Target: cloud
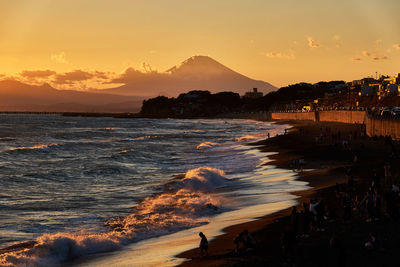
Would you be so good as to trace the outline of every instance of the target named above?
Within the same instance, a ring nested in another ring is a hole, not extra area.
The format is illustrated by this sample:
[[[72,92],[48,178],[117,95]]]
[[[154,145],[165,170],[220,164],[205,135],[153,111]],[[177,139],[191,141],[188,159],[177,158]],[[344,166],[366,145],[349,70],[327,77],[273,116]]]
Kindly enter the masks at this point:
[[[387,56],[383,56],[379,57],[380,56],[375,56],[371,59],[376,60],[385,60],[389,58]]]
[[[139,84],[144,84],[154,82],[159,83],[161,87],[163,83],[168,83],[171,77],[170,73],[164,72],[159,72],[156,70],[152,70],[149,64],[143,63],[142,68],[144,70],[138,70],[131,67],[127,68],[121,75],[114,75],[116,76],[107,83],[112,84],[128,84],[132,83]]]
[[[359,61],[363,60],[359,57],[356,57],[352,58],[352,61]]]
[[[53,82],[57,84],[72,84],[75,82],[86,81],[96,76],[92,73],[86,71],[78,70],[73,70],[75,71],[68,72],[61,74],[57,74],[54,79]]]
[[[66,57],[65,51],[64,53],[63,51],[58,54],[52,54],[51,56],[51,60],[55,61],[56,62],[64,64],[68,64],[68,60],[67,62]]]
[[[370,58],[374,60],[385,60],[389,58],[385,55],[381,55],[383,56],[377,55],[377,54],[366,51],[363,51],[362,53],[364,57],[366,57]]]
[[[394,44],[393,47],[394,48],[397,50],[400,50],[400,44]]]
[[[342,38],[338,35],[335,35],[331,38],[335,41],[340,41],[341,39]]]
[[[97,70],[92,73],[94,75],[92,76],[98,79],[102,79],[106,80],[110,78],[110,76],[108,76],[112,73],[101,72],[103,71],[97,71]]]
[[[316,41],[311,37],[309,37],[307,38],[309,47],[313,48],[317,48],[320,47],[320,44],[316,43]]]
[[[372,56],[370,55],[372,54],[367,51],[364,51],[362,52],[363,56],[368,57]]]
[[[35,70],[31,71],[27,70],[25,70],[21,72],[20,75],[21,76],[25,78],[47,78],[51,76],[56,74],[56,72],[51,70]]]
[[[295,58],[295,56],[292,51],[290,54],[288,54],[277,52],[268,52],[270,53],[266,53],[265,56],[271,58],[279,58],[283,59],[294,60]]]

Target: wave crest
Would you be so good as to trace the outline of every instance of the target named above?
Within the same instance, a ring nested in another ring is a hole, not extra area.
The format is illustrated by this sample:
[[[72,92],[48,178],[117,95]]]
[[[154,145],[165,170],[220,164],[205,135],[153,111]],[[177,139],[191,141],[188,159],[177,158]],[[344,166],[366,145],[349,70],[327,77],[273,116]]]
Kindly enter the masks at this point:
[[[182,179],[181,184],[183,187],[192,189],[193,190],[211,191],[223,186],[225,186],[229,179],[225,177],[225,172],[219,169],[208,167],[201,167],[187,171],[184,178]]]
[[[55,234],[45,234],[37,239],[36,244],[31,248],[13,252],[5,253],[0,256],[0,264],[3,266],[49,266],[84,255],[115,250],[121,247],[122,236],[117,233],[106,233],[88,234],[80,233],[76,234],[68,233],[57,233]]]
[[[148,238],[168,234],[207,223],[204,216],[222,212],[221,206],[226,200],[221,196],[216,196],[201,190],[211,190],[222,186],[229,180],[225,176],[225,171],[208,167],[201,167],[187,172],[184,178],[179,181],[179,188],[146,198],[138,205],[130,215],[123,217],[114,217],[103,224],[110,229],[103,233],[87,233],[83,232],[46,234],[39,237],[33,247],[11,252],[0,254],[0,265],[5,266],[49,266],[78,257],[98,253],[116,250],[126,244]]]
[[[209,148],[215,146],[219,144],[213,142],[207,141],[205,142],[204,142],[196,146],[196,148],[197,150]]]
[[[43,152],[47,152],[52,148],[59,146],[59,144],[40,144],[36,145],[28,147],[21,147],[11,148],[10,151],[32,151]]]
[[[241,141],[246,141],[259,139],[262,136],[258,135],[244,135],[242,136],[241,136],[237,138],[236,137],[236,141],[240,142]]]

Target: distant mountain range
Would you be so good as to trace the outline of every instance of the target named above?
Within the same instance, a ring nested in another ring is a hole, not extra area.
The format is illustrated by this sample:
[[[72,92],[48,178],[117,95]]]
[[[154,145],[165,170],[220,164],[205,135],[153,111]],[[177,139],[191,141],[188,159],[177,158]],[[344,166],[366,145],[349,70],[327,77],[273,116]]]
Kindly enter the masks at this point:
[[[276,87],[267,82],[251,79],[232,70],[213,59],[207,56],[193,56],[180,64],[169,69],[162,73],[158,72],[143,73],[130,68],[118,79],[113,81],[125,84],[116,88],[101,90],[97,92],[134,96],[152,96],[162,95],[166,96],[174,96],[193,90],[207,90],[213,93],[225,91],[230,91],[238,93],[242,95],[253,88],[258,88],[261,92],[266,93],[276,90]]]
[[[123,83],[121,87],[100,90],[96,89],[89,91],[59,90],[52,87],[48,84],[37,86],[25,84],[15,80],[0,80],[0,111],[38,111],[61,112],[138,112],[144,99],[160,95],[174,97],[192,90],[207,90],[213,93],[225,91],[237,92],[241,95],[255,87],[264,93],[278,89],[267,82],[251,79],[228,68],[208,56],[194,56],[162,73],[158,72],[142,72],[129,68],[119,77],[111,81],[111,83]]]
[[[35,86],[26,84],[13,80],[2,80],[0,83],[0,111],[8,111],[59,112],[139,112],[144,97],[131,97],[99,93],[98,94],[71,90],[58,90],[47,84],[40,86]]]

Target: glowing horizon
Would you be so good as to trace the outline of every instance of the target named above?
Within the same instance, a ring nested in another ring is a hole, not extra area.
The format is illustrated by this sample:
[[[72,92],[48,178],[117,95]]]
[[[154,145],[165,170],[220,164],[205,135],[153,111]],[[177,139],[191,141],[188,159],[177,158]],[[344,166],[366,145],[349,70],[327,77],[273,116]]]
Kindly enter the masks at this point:
[[[157,0],[149,2],[120,0],[111,2],[103,0],[63,1],[40,0],[36,1],[1,1],[0,6],[0,60],[0,78],[11,77],[28,82],[29,75],[31,82],[46,82],[50,76],[58,82],[58,88],[69,88],[71,84],[78,89],[94,87],[111,87],[106,82],[110,77],[115,78],[130,67],[139,70],[150,68],[162,72],[194,55],[208,55],[231,69],[251,78],[268,82],[278,87],[299,82],[317,82],[323,80],[353,80],[377,73],[393,75],[399,72],[400,52],[400,19],[396,12],[400,7],[400,2],[393,0],[376,1],[368,0],[309,1],[305,4],[295,0],[275,1],[213,1],[189,2],[182,0],[163,1]]]

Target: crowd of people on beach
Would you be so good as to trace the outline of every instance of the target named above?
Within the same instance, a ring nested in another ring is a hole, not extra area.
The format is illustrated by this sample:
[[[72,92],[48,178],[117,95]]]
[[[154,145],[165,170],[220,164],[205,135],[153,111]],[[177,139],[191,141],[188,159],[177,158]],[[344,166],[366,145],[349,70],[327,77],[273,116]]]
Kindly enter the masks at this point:
[[[292,208],[289,222],[281,236],[281,248],[284,265],[295,266],[297,249],[299,240],[306,239],[319,233],[331,236],[328,246],[336,254],[337,266],[345,266],[348,255],[343,242],[332,229],[331,225],[344,225],[362,221],[371,226],[377,221],[384,220],[398,221],[400,217],[400,173],[396,167],[400,161],[393,143],[390,137],[373,138],[373,140],[383,141],[383,145],[389,147],[391,151],[388,155],[383,165],[373,170],[369,177],[359,177],[354,174],[354,170],[359,162],[364,156],[366,149],[363,141],[367,138],[363,130],[359,131],[343,132],[326,127],[320,129],[320,135],[315,139],[316,145],[330,145],[342,151],[346,151],[348,162],[348,167],[342,183],[337,183],[333,190],[333,194],[329,200],[315,197]],[[247,229],[239,233],[233,240],[234,248],[233,254],[240,256],[246,255],[250,251],[258,249],[256,240]],[[371,230],[359,243],[366,250],[380,250],[384,246],[379,238],[379,233],[375,233],[372,226]],[[304,158],[291,160],[292,171],[303,172],[306,163]],[[201,240],[200,247],[202,257],[208,254],[208,243],[204,234],[200,233]],[[305,134],[302,129],[299,134]]]
[[[384,145],[390,146],[392,152],[386,161],[382,168],[374,170],[369,180],[366,184],[365,181],[366,177],[360,177],[359,181],[365,180],[357,184],[353,172],[353,167],[358,161],[358,153],[353,147],[351,141],[366,137],[364,132],[350,132],[347,138],[342,140],[343,134],[339,131],[335,132],[329,138],[327,134],[332,130],[327,127],[324,131],[321,127],[321,135],[316,138],[316,144],[330,141],[333,146],[340,146],[351,153],[352,160],[346,174],[346,181],[341,184],[337,183],[335,189],[335,201],[331,201],[329,206],[324,200],[314,198],[307,202],[302,203],[302,209],[299,213],[297,206],[293,206],[290,218],[290,227],[283,233],[281,238],[282,254],[285,260],[290,263],[295,261],[295,250],[296,244],[299,238],[307,238],[313,233],[326,231],[326,227],[331,223],[351,223],[355,218],[364,220],[368,223],[372,223],[383,218],[396,221],[400,218],[400,194],[399,177],[400,173],[395,172],[392,168],[392,162],[398,163],[398,158],[395,147],[390,137],[384,137]],[[338,266],[345,266],[346,256],[346,252],[342,243],[333,233],[330,243],[330,248],[338,251]],[[383,248],[375,232],[371,231],[364,241],[360,241],[367,250],[378,250]],[[300,169],[297,160],[292,160],[292,170]],[[360,148],[365,149],[362,142]],[[374,140],[379,140],[376,136]]]

